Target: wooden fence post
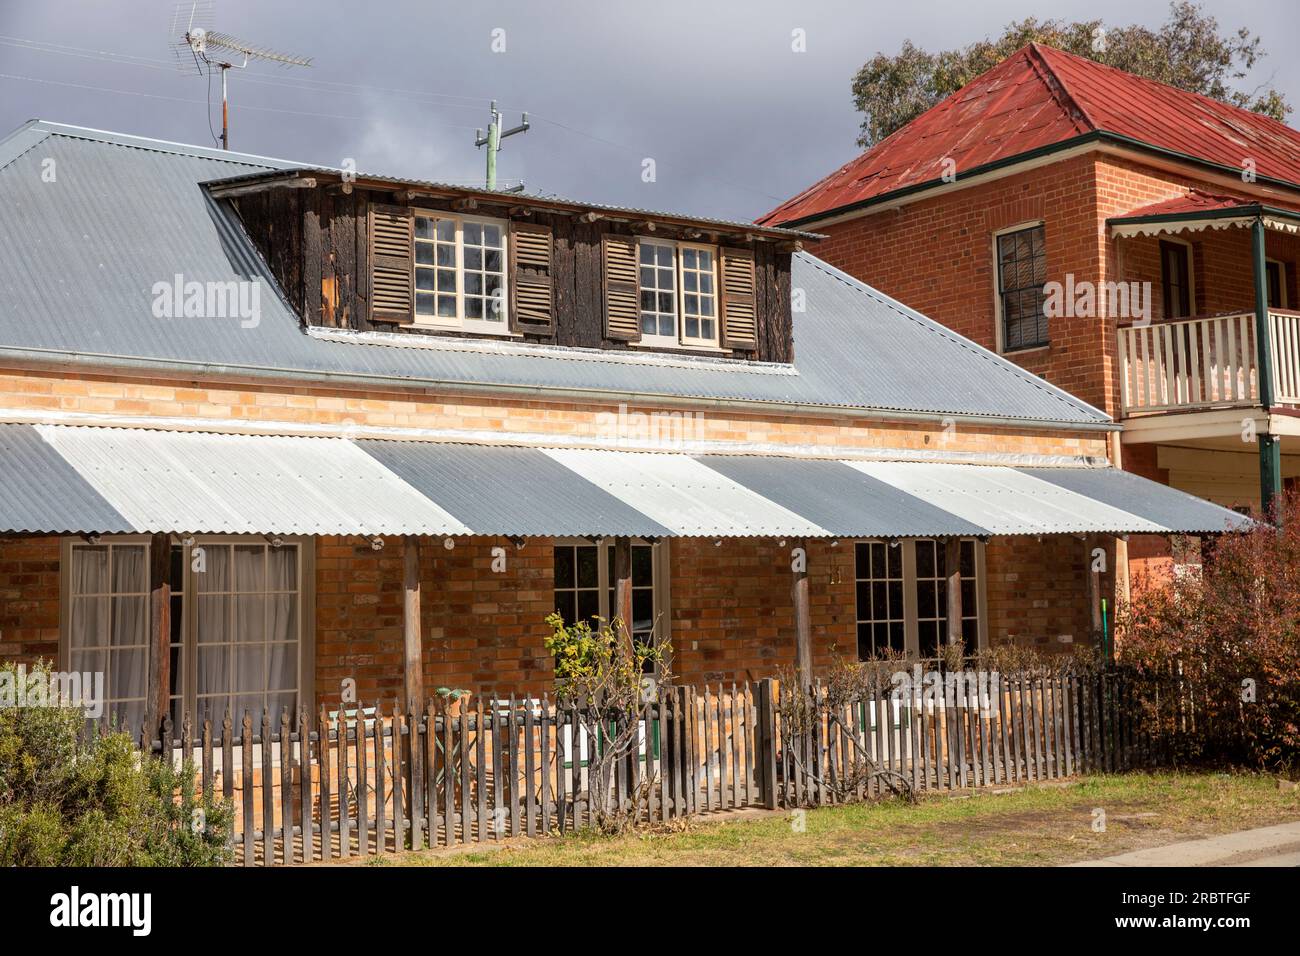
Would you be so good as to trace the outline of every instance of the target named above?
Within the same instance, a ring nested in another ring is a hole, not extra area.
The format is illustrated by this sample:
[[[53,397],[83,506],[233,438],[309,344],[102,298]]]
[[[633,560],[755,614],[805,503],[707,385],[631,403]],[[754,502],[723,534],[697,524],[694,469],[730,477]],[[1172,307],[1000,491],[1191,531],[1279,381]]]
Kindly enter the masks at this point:
[[[758,682],[758,717],[756,729],[756,758],[758,762],[758,775],[763,807],[769,809],[777,809],[776,744],[776,714],[775,707],[776,681],[770,677]]]

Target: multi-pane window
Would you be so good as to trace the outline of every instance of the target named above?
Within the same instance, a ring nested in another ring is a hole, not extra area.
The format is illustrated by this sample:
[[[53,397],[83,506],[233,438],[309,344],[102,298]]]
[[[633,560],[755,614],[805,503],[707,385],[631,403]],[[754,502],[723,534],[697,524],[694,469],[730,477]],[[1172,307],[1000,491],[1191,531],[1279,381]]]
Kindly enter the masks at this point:
[[[913,657],[932,658],[939,656],[948,637],[948,590],[946,541],[932,539],[890,541],[863,541],[855,545],[856,614],[859,657],[864,660],[890,652],[905,652]],[[979,583],[979,544],[973,539],[963,539],[959,544],[963,644],[968,655],[979,648],[982,607]]]
[[[715,282],[715,256],[711,249],[692,246],[684,246],[680,249],[682,282],[682,339],[684,343],[701,344],[716,344],[718,338]]]
[[[717,253],[714,247],[643,239],[638,242],[641,332],[643,342],[654,345],[715,347],[719,344],[717,279]]]
[[[506,320],[505,281],[506,255],[504,223],[440,214],[415,217],[415,313],[417,322],[480,331],[500,332]]]
[[[642,241],[639,245],[641,329],[643,337],[658,337],[675,338],[677,331],[677,291],[674,247],[667,244]]]
[[[1046,276],[1044,228],[1041,224],[997,236],[997,274],[999,302],[1003,332],[1003,348],[1007,351],[1048,345],[1049,340],[1048,321],[1044,307]]]
[[[921,658],[938,657],[948,636],[948,583],[947,550],[944,542],[931,539],[915,541],[918,645]],[[979,608],[976,581],[975,541],[962,540],[959,549],[962,614],[962,636],[967,655],[978,647]]]
[[[1162,288],[1165,318],[1175,318],[1191,316],[1193,310],[1191,285],[1190,246],[1179,242],[1160,241],[1160,249],[1162,268]]]
[[[169,707],[176,727],[188,711],[198,728],[207,717],[219,728],[228,706],[237,727],[248,709],[259,727],[264,708],[277,720],[282,707],[295,712],[305,688],[301,665],[302,549],[298,544],[199,538],[191,544],[171,546],[172,575]],[[66,647],[69,670],[105,673],[106,717],[137,732],[143,723],[148,675],[148,640],[150,621],[149,543],[142,539],[113,540],[95,544],[71,542],[68,547]]]
[[[104,719],[137,735],[143,725],[147,687],[147,645],[150,623],[150,598],[148,548],[145,544],[126,543],[76,544],[70,549],[67,639],[69,669],[76,673],[104,674]]]
[[[601,544],[557,544],[554,549],[554,597],[556,610],[568,624],[586,620],[595,629],[601,620],[609,623],[617,614],[615,556],[612,544],[605,542]],[[634,640],[643,645],[652,646],[661,627],[659,573],[656,567],[656,544],[633,542],[631,550],[632,615],[628,624]]]
[[[249,711],[256,716],[266,710],[276,719],[283,708],[296,709],[300,684],[298,643],[299,579],[298,546],[236,543],[204,545],[204,571],[194,568],[196,665],[194,691],[198,724],[208,717],[219,725],[228,706],[234,716]]]
[[[905,621],[903,551],[898,542],[861,542],[856,545],[857,638],[860,659],[868,659],[890,649],[901,652],[905,650]]]

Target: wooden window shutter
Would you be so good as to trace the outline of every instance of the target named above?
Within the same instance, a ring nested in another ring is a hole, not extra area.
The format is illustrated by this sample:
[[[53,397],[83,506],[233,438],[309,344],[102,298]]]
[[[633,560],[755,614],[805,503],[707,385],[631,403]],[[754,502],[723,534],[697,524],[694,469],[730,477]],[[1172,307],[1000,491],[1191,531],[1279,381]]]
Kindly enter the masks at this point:
[[[637,258],[637,242],[635,237],[607,234],[602,237],[602,249],[605,307],[605,334],[607,338],[629,341],[640,340],[639,272]]]
[[[720,251],[722,345],[727,348],[753,350],[757,349],[757,319],[755,262],[753,250],[723,247]]]
[[[517,332],[549,334],[554,330],[555,306],[553,260],[553,235],[550,227],[529,223],[513,222],[510,229],[511,285],[512,294],[511,327]]]
[[[372,321],[405,324],[414,322],[414,289],[413,244],[414,214],[412,208],[371,203],[368,214],[370,294],[370,317]]]

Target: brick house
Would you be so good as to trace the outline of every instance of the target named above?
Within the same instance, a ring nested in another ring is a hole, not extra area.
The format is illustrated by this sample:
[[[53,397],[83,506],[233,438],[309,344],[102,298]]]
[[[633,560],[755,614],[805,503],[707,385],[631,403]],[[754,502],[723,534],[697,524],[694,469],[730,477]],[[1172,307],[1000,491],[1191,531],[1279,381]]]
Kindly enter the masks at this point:
[[[1011,641],[1055,647],[1092,640],[1117,580],[1092,559],[1127,533],[1213,533],[1240,521],[1235,514],[1108,466],[1106,444],[1116,425],[1102,412],[811,256],[812,233],[379,177],[34,121],[0,141],[0,660],[57,660],[64,669],[105,673],[111,713],[133,725],[173,714],[337,704],[348,687],[363,701],[419,700],[438,687],[537,693],[550,683],[546,615],[621,617],[644,639],[670,642],[673,675],[685,682],[765,677],[787,663],[812,671],[839,654],[867,656],[889,647],[923,657],[954,641],[970,649]]]
[[[818,256],[1095,406],[1120,421],[1122,444],[1113,449],[1113,461],[1129,470],[1230,507],[1254,507],[1300,476],[1300,289],[1300,131],[1256,114],[1159,84],[1049,47],[1032,43],[759,221],[825,233]],[[1133,561],[1167,553],[1162,542],[1134,538]]]

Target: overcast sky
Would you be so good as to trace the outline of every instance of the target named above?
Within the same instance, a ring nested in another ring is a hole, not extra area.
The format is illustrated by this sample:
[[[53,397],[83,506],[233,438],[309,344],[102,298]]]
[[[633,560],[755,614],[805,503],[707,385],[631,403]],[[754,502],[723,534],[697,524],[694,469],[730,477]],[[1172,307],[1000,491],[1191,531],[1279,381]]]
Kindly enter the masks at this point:
[[[504,141],[499,177],[525,181],[529,190],[597,201],[741,219],[757,216],[854,156],[858,117],[851,103],[850,80],[860,64],[879,51],[895,52],[905,38],[931,50],[957,46],[998,32],[1007,22],[1028,16],[1101,17],[1114,24],[1163,22],[1165,0],[1070,0],[1052,5],[996,0],[934,0],[918,3],[835,0],[461,0],[215,0],[214,28],[267,47],[313,57],[310,69],[280,69],[265,64],[231,72],[232,146],[235,150],[337,166],[350,157],[361,171],[453,182],[483,181],[483,154],[473,146],[474,128],[486,124],[489,99],[498,99],[511,126],[526,109],[534,125],[528,133]],[[31,117],[197,144],[210,144],[206,78],[176,69],[168,35],[174,0],[0,0],[0,128],[5,133]],[[1250,82],[1272,82],[1300,109],[1300,61],[1293,49],[1300,32],[1300,5],[1293,0],[1244,3],[1209,0],[1204,5],[1226,27],[1246,26],[1263,36],[1269,54]],[[807,52],[792,52],[792,30],[804,30]],[[655,159],[655,182],[642,181],[645,158]],[[219,97],[214,81],[212,126],[220,132]]]

